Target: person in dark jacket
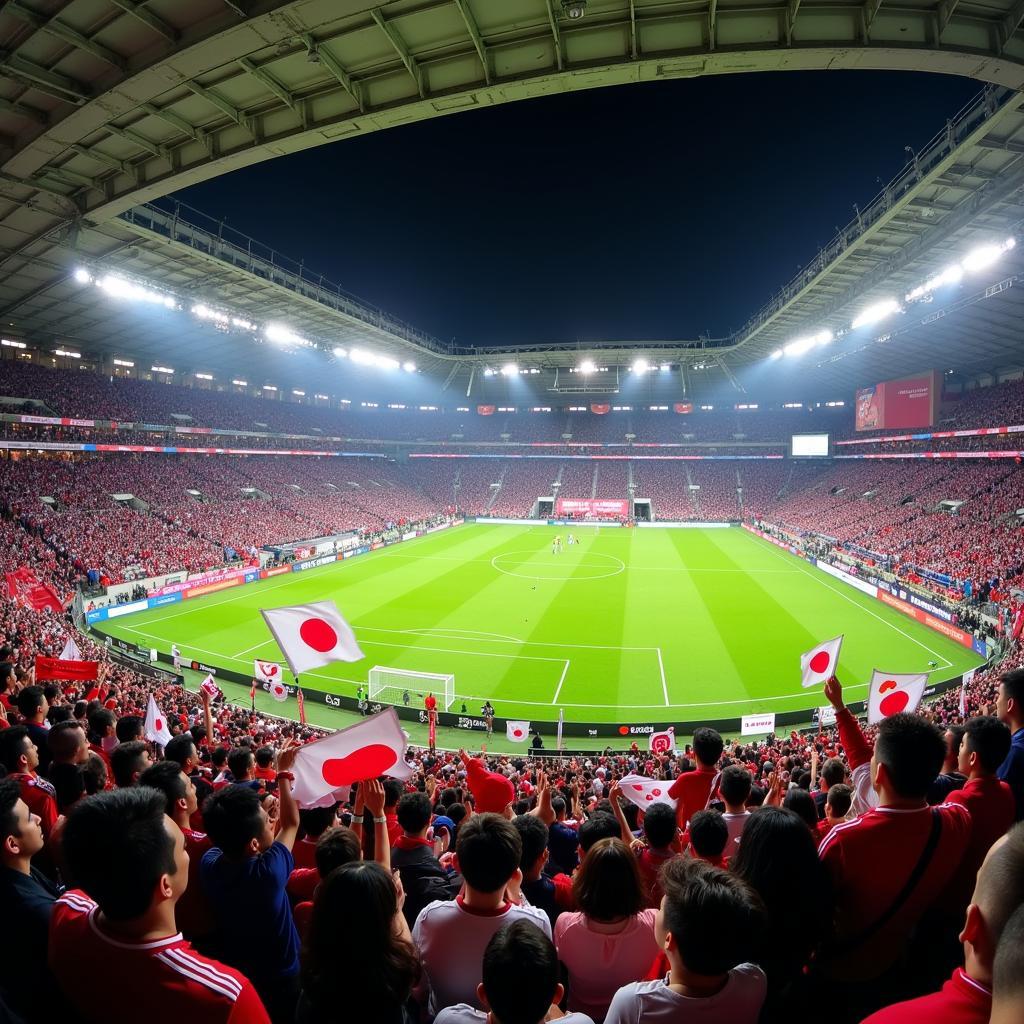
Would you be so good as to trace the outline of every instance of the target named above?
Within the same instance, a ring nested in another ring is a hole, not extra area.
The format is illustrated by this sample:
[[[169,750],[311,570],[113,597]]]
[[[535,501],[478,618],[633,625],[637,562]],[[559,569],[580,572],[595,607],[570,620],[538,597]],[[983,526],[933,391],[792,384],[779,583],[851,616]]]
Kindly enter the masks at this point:
[[[403,795],[397,804],[397,818],[403,833],[396,842],[391,852],[391,867],[399,871],[406,897],[403,912],[411,928],[421,910],[428,904],[436,900],[452,900],[457,895],[461,883],[456,876],[451,876],[442,868],[435,855],[433,841],[428,836],[432,818],[431,802],[425,793],[416,792]]]

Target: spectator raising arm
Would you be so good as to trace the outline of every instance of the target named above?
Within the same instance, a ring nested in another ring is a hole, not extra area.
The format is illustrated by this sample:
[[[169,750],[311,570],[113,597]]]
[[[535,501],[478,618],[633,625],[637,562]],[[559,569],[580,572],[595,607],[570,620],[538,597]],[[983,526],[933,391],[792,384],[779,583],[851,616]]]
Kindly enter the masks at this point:
[[[386,870],[391,871],[390,846],[386,817],[384,813],[385,799],[385,793],[383,785],[379,779],[372,779],[362,784],[359,789],[363,794],[365,806],[371,813],[374,825],[374,860],[381,864]]]
[[[878,797],[872,785],[870,764],[873,752],[872,745],[864,735],[857,720],[843,702],[842,684],[834,675],[824,684],[823,693],[835,710],[839,737],[848,761],[854,793],[851,809],[853,815],[860,815],[878,805]]]
[[[279,821],[276,841],[291,851],[296,840],[300,820],[298,807],[291,790],[293,779],[291,771],[301,745],[294,741],[290,741],[280,750],[277,761],[277,779],[279,787]]]

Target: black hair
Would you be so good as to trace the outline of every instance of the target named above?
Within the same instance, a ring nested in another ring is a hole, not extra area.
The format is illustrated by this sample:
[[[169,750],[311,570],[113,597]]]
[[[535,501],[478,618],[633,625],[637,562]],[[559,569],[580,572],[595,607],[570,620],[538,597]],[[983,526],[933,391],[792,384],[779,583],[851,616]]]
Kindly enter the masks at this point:
[[[545,1019],[559,982],[559,961],[552,941],[533,923],[520,920],[502,927],[490,939],[483,954],[482,979],[488,1003],[496,1020],[504,1024],[534,1024]]]
[[[196,748],[193,736],[188,732],[184,732],[171,738],[164,749],[164,760],[172,761],[183,767],[187,760],[195,755]]]
[[[728,804],[741,805],[745,803],[750,794],[752,786],[752,778],[749,770],[742,766],[733,764],[725,768],[722,772],[719,790],[722,797]]]
[[[553,812],[557,816],[566,812],[567,806],[566,800],[560,796],[553,796],[551,802]]]
[[[718,857],[722,855],[728,840],[728,827],[721,812],[710,809],[697,811],[691,818],[689,824],[690,842],[697,854],[702,857]]]
[[[1012,737],[1009,727],[994,716],[973,717],[966,722],[964,729],[967,740],[967,748],[970,753],[976,753],[983,771],[989,774],[995,773],[1006,759],[1012,745]]]
[[[91,796],[104,790],[108,779],[107,766],[103,759],[94,752],[90,752],[89,758],[81,766],[86,795]]]
[[[246,775],[250,768],[252,756],[252,750],[246,746],[239,746],[231,749],[227,757],[227,761],[228,769],[236,780],[242,779]]]
[[[588,851],[573,879],[573,893],[576,904],[583,913],[595,921],[608,922],[633,916],[641,910],[644,904],[643,890],[636,857],[620,838],[607,838],[599,841]]]
[[[519,833],[522,845],[522,852],[519,867],[525,873],[532,869],[547,848],[549,833],[548,826],[537,816],[522,813],[513,819],[512,823]]]
[[[256,764],[263,769],[269,768],[273,764],[275,753],[274,748],[267,746],[258,748],[255,754]]]
[[[47,745],[52,758],[57,762],[65,761],[74,755],[80,748],[85,740],[85,734],[79,722],[72,720],[67,720],[53,725],[47,734]]]
[[[676,837],[677,831],[676,814],[672,807],[663,803],[654,803],[645,813],[643,825],[643,830],[646,837],[651,846],[656,849],[662,849],[669,846]]]
[[[115,785],[119,788],[128,787],[134,785],[133,774],[140,769],[140,761],[148,751],[146,743],[141,740],[118,744],[110,754],[110,763]]]
[[[176,762],[164,760],[148,767],[139,777],[138,786],[146,786],[160,791],[165,800],[165,813],[173,817],[177,801],[185,799],[187,792],[185,780],[180,767]]]
[[[335,869],[345,864],[361,859],[361,849],[359,839],[351,829],[338,825],[327,828],[317,840],[314,852],[315,862],[321,879],[325,878]]]
[[[832,817],[844,817],[849,811],[852,804],[853,789],[844,782],[829,787],[826,800],[827,805],[832,811]]]
[[[25,740],[31,741],[27,727],[23,725],[16,725],[0,731],[0,762],[9,773],[18,772],[20,759],[26,751]]]
[[[97,743],[107,734],[107,730],[111,727],[116,726],[116,717],[112,711],[101,706],[90,707],[87,715],[87,719],[91,741]]]
[[[783,806],[797,814],[809,828],[816,830],[818,821],[817,807],[811,794],[805,790],[798,788],[788,790],[784,798]]]
[[[608,813],[597,813],[581,824],[578,830],[578,838],[579,844],[584,854],[590,850],[600,839],[611,838],[617,838],[621,836],[621,829],[615,817]]]
[[[960,748],[966,731],[966,725],[958,723],[947,725],[942,737],[945,745],[945,732],[950,733],[950,739],[947,754],[952,756],[955,762],[958,757]]]
[[[1008,698],[1013,699],[1017,705],[1019,709],[1024,710],[1024,668],[1018,668],[1005,673],[1000,677],[1000,681]]]
[[[723,752],[724,744],[722,737],[715,729],[708,727],[701,727],[695,730],[693,740],[694,753],[703,765],[710,767],[716,765]]]
[[[338,803],[334,802],[326,806],[302,809],[299,811],[301,829],[306,837],[314,840],[319,838],[328,828],[337,823],[337,813]]]
[[[55,796],[58,813],[65,814],[86,792],[86,783],[82,765],[61,762],[51,764],[48,777],[55,791]]]
[[[398,822],[406,833],[413,834],[419,833],[429,825],[432,815],[432,808],[430,799],[423,793],[418,792],[403,794],[398,801],[396,815]]]
[[[68,814],[62,840],[62,850],[71,884],[81,888],[96,901],[105,916],[113,921],[126,921],[140,917],[150,906],[156,885],[163,874],[175,874],[174,841],[166,825],[163,795],[149,788],[135,787],[104,792],[79,802]]]
[[[661,883],[665,893],[663,916],[665,929],[672,934],[680,958],[688,971],[707,977],[723,975],[750,956],[756,947],[756,938],[764,923],[760,899],[749,885],[731,873],[692,858],[673,858],[664,864],[661,874]]]
[[[129,715],[118,718],[115,728],[115,734],[120,744],[136,741],[143,738],[145,723],[142,717],[134,715]]]
[[[18,710],[24,717],[30,718],[41,708],[46,699],[43,687],[36,685],[31,685],[23,688],[18,694],[16,703]]]
[[[945,755],[946,745],[938,729],[921,717],[907,713],[899,713],[883,720],[879,725],[875,746],[875,760],[886,767],[891,785],[899,796],[906,799],[924,799],[930,786],[941,770]]]
[[[842,759],[831,757],[825,761],[821,771],[821,777],[826,783],[830,787],[843,783],[846,776],[846,769]]]
[[[48,710],[46,717],[51,726],[69,721],[73,719],[72,708],[68,705],[63,705],[51,704]]]
[[[0,841],[11,835],[18,834],[17,819],[15,807],[20,797],[20,784],[14,779],[0,779]]]
[[[213,843],[232,859],[242,859],[251,841],[262,836],[264,829],[264,818],[261,812],[260,798],[256,791],[248,786],[227,785],[211,794],[204,803],[202,813],[204,825]]]
[[[384,778],[383,785],[385,801],[385,807],[394,807],[399,801],[404,791],[404,787],[401,782],[392,778]]]
[[[464,822],[458,832],[456,851],[460,873],[470,887],[483,893],[493,893],[503,888],[519,867],[522,850],[522,844],[517,830],[505,817],[491,813],[476,814]]]

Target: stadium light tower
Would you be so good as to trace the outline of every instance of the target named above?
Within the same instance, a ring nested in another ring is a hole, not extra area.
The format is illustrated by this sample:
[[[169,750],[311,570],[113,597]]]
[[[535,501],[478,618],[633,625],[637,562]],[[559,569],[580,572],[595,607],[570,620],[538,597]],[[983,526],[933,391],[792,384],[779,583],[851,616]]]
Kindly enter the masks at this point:
[[[650,369],[650,365],[647,359],[639,356],[632,364],[632,372],[638,374],[644,374]]]
[[[595,363],[590,359],[585,359],[580,364],[578,368],[579,372],[585,375],[594,373],[596,369]]]
[[[508,363],[501,367],[501,374],[507,377],[511,377],[517,375],[519,371],[518,366],[514,363]]]

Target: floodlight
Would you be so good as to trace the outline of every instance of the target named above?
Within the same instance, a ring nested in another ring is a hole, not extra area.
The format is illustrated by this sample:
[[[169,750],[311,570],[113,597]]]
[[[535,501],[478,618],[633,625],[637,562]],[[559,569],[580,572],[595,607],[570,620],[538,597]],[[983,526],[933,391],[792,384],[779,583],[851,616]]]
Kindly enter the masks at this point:
[[[74,272],[74,279],[81,284],[88,284],[92,282],[92,278],[88,271],[83,268],[77,268]]]
[[[403,370],[407,372],[412,373],[416,371],[416,364],[411,361],[405,361],[402,365]]]
[[[639,374],[645,373],[650,369],[650,365],[645,358],[640,357],[640,358],[635,359],[632,365],[632,372]]]
[[[514,363],[506,363],[501,369],[501,374],[508,377],[516,375],[518,372],[518,366]]]
[[[968,272],[976,272],[986,268],[998,260],[1004,250],[1001,245],[993,244],[978,247],[967,254],[961,262],[962,268]]]
[[[660,366],[660,372],[670,372],[671,368],[670,364],[666,363],[662,363]]]
[[[770,359],[776,360],[783,356],[783,349],[775,349],[771,354]]]
[[[336,346],[332,350],[333,355],[339,358],[343,358],[348,356],[348,351],[344,347]]]
[[[582,361],[578,368],[578,371],[583,374],[590,374],[596,371],[596,365],[592,360],[588,359]]]
[[[854,329],[875,324],[895,313],[900,311],[900,304],[894,299],[886,299],[872,305],[861,312],[854,320],[851,326]]]
[[[232,380],[232,384],[236,386],[240,386],[244,387],[248,386],[247,381],[239,379]]]

